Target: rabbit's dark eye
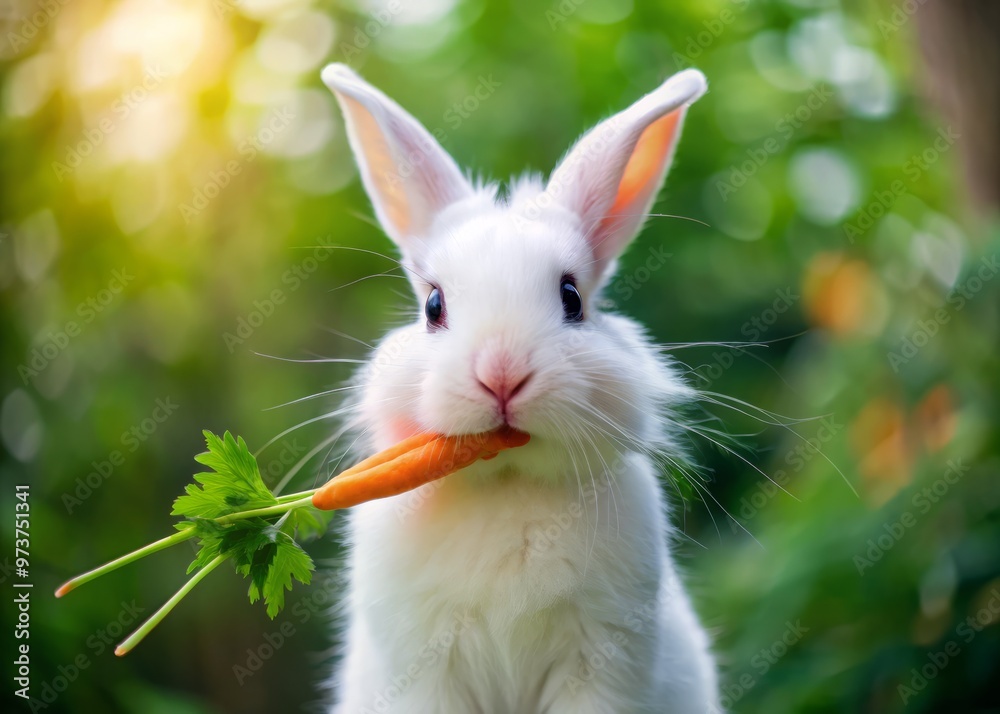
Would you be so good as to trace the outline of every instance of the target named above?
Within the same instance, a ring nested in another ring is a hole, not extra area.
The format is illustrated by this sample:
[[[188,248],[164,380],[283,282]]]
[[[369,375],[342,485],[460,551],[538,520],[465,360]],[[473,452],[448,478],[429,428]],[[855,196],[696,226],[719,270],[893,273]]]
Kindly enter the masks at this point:
[[[425,313],[430,327],[438,327],[443,326],[444,320],[444,309],[443,296],[439,288],[434,287],[431,291],[425,304]]]
[[[563,278],[561,285],[561,296],[564,312],[564,317],[567,322],[578,322],[583,320],[583,310],[582,299],[578,291],[572,278],[567,276]]]

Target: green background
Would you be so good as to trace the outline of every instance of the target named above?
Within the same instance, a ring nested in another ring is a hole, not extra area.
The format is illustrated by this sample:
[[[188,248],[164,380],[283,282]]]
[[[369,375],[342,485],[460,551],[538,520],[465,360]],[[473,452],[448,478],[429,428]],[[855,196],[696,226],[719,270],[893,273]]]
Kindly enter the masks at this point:
[[[166,2],[130,0],[48,5],[16,2],[4,20],[0,224],[2,505],[3,629],[13,628],[13,483],[31,484],[32,690],[63,689],[42,712],[294,712],[322,701],[333,628],[327,610],[340,588],[336,537],[309,545],[322,570],[314,586],[295,588],[286,611],[272,622],[229,567],[211,576],[129,657],[117,660],[108,648],[136,605],[148,615],[180,585],[190,552],[164,552],[57,601],[50,594],[66,577],[171,532],[168,505],[190,479],[205,428],[244,435],[251,448],[334,407],[332,397],[269,409],[342,383],[352,364],[275,360],[357,359],[413,306],[392,261],[363,251],[314,249],[331,244],[392,254],[357,180],[335,103],[318,78],[325,61],[345,61],[415,114],[471,172],[505,179],[526,169],[547,172],[579,133],[688,65],[704,70],[711,91],[693,107],[658,212],[689,218],[654,217],[626,257],[608,296],[668,346],[700,389],[732,397],[699,403],[715,427],[735,436],[737,456],[703,439],[693,441],[712,497],[678,502],[679,554],[699,611],[714,636],[728,705],[738,712],[998,712],[1000,553],[998,462],[998,234],[996,221],[971,212],[962,183],[961,140],[926,99],[914,20],[888,3],[800,0],[784,2],[436,1],[414,7],[272,0]],[[269,486],[332,431],[329,420],[304,424],[260,453]],[[295,476],[293,487],[320,482],[337,461],[323,449]],[[645,269],[650,253],[670,253],[661,267]],[[473,99],[483,81],[499,83],[486,99]],[[930,663],[925,687],[912,674]]]

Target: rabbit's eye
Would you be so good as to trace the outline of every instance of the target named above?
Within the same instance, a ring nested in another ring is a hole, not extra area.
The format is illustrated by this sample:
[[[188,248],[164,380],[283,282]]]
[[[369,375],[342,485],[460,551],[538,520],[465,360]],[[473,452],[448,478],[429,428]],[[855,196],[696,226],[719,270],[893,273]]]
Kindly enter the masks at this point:
[[[443,297],[440,289],[435,287],[431,291],[425,304],[425,312],[429,326],[438,327],[443,325],[444,310]]]
[[[567,322],[578,322],[583,320],[583,310],[582,299],[571,277],[564,277],[561,286],[561,296],[564,312],[564,317]]]

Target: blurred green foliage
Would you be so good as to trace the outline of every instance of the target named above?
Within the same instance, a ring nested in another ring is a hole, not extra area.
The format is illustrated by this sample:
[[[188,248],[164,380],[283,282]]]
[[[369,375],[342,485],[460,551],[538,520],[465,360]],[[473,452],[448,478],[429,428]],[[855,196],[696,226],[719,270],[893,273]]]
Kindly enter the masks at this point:
[[[372,225],[333,99],[318,82],[325,61],[347,61],[426,124],[464,167],[497,178],[550,169],[577,134],[687,65],[699,66],[710,78],[710,93],[693,107],[659,211],[623,262],[608,296],[668,345],[696,385],[719,396],[702,404],[715,427],[739,436],[738,457],[703,439],[694,444],[712,477],[708,499],[678,503],[679,549],[700,613],[715,634],[728,705],[741,712],[999,712],[1000,520],[998,516],[998,234],[996,224],[970,215],[963,199],[956,137],[922,97],[912,18],[886,25],[895,5],[831,0],[634,2],[613,0],[315,3],[305,0],[14,2],[3,21],[0,285],[3,513],[13,513],[13,483],[31,483],[32,660],[34,695],[55,697],[42,711],[261,712],[309,707],[322,699],[333,626],[326,612],[340,586],[334,537],[309,547],[326,573],[290,595],[289,610],[273,622],[246,601],[242,579],[223,571],[206,581],[137,652],[119,661],[110,652],[139,607],[148,615],[181,582],[190,552],[165,552],[57,602],[48,594],[66,577],[170,532],[169,505],[190,479],[204,428],[242,434],[252,447],[331,408],[332,398],[270,408],[341,384],[353,365],[268,359],[361,358],[411,304],[392,261],[354,248],[390,254],[390,242]],[[280,438],[260,455],[270,485],[331,433],[330,421],[314,421]],[[320,482],[335,463],[319,448],[293,484]],[[3,518],[5,591],[10,594],[13,518]],[[10,596],[4,595],[4,628],[15,620]],[[651,271],[645,261],[664,252],[670,256]]]

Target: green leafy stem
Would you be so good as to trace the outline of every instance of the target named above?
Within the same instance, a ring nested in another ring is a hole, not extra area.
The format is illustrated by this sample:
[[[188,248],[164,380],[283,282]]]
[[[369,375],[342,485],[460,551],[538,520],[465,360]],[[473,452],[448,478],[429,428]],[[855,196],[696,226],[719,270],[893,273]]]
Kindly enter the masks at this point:
[[[313,561],[296,540],[317,536],[325,531],[330,514],[312,507],[313,490],[277,497],[264,484],[257,462],[243,440],[227,432],[221,437],[205,430],[208,451],[194,458],[211,470],[194,475],[194,481],[174,503],[172,514],[185,518],[176,525],[178,532],[118,558],[69,580],[56,591],[57,598],[84,584],[151,554],[194,538],[199,541],[196,557],[188,568],[188,573],[196,571],[180,590],[117,647],[115,653],[120,656],[129,652],[150,633],[198,583],[226,560],[232,561],[238,573],[250,578],[249,596],[251,603],[262,598],[272,619],[284,608],[285,591],[291,589],[293,579],[303,584],[309,584],[314,568]]]

